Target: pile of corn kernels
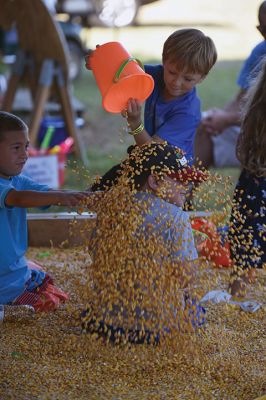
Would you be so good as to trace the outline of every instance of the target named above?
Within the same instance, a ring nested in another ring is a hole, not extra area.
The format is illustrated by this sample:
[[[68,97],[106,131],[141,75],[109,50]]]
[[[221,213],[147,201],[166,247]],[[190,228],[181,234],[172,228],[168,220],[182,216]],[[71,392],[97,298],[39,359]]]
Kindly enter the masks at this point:
[[[117,291],[108,290],[105,278],[111,270],[109,261],[116,275],[125,271],[120,269],[127,255],[125,244],[132,239],[131,235],[127,236],[126,227],[134,226],[139,217],[132,212],[132,220],[128,219],[128,215],[120,213],[128,211],[128,201],[121,212],[122,196],[117,190],[112,206],[106,196],[98,213],[102,231],[98,231],[97,244],[99,252],[97,268],[93,270],[89,248],[92,243],[84,244],[83,248],[67,249],[29,249],[27,257],[36,261],[52,274],[55,283],[70,295],[70,300],[53,313],[36,315],[31,319],[3,323],[0,327],[0,398],[5,400],[12,399],[20,400],[141,399],[187,399],[252,400],[266,393],[265,375],[265,310],[264,303],[265,271],[260,270],[254,284],[249,287],[245,297],[262,303],[262,307],[254,313],[243,312],[237,305],[224,304],[207,304],[206,324],[194,332],[171,335],[157,346],[124,344],[115,345],[90,334],[82,332],[80,314],[91,297],[97,304],[97,297],[93,291],[90,278],[97,279],[98,288],[102,285],[101,294],[105,300],[109,296],[117,296]],[[202,259],[199,264],[198,279],[195,290],[198,297],[213,289],[227,289],[229,280],[229,269],[216,269]],[[126,271],[134,272],[134,262],[140,262],[139,257],[145,258],[145,254],[160,253],[160,248],[153,249],[154,243],[146,243],[148,253],[139,251],[139,246],[129,247],[133,268]],[[152,273],[160,275],[160,271],[150,265],[150,273],[142,276],[147,289]],[[129,274],[128,279],[130,289],[127,293],[131,299],[134,292],[130,283],[135,280]],[[123,285],[127,283],[127,274],[123,278]],[[172,272],[170,265],[166,272]],[[110,213],[107,219],[106,209]],[[165,290],[159,285],[159,290]]]
[[[255,313],[242,312],[239,307],[220,304],[207,306],[207,323],[203,330],[193,337],[183,338],[180,344],[176,343],[157,347],[145,345],[117,346],[99,340],[91,335],[81,333],[79,314],[84,306],[81,294],[86,281],[88,260],[85,252],[80,251],[51,249],[45,259],[38,257],[47,249],[30,249],[27,256],[44,265],[47,270],[51,271],[58,285],[66,290],[70,295],[69,303],[53,313],[36,315],[32,321],[2,323],[0,330],[0,357],[1,361],[0,378],[0,399],[30,400],[127,399],[195,399],[252,400],[265,393],[265,309],[261,308]],[[251,286],[247,295],[258,301],[264,302],[263,287],[265,283],[265,273],[260,270],[256,283]],[[225,288],[228,280],[228,270],[205,269],[209,279],[221,288]]]

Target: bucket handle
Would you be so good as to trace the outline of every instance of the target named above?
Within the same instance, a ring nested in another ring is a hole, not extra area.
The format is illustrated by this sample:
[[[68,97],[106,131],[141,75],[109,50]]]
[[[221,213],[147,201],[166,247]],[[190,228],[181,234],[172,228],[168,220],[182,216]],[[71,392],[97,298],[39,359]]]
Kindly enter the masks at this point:
[[[138,63],[140,67],[144,70],[144,67],[141,61],[133,57],[129,57],[129,58],[122,62],[122,63],[116,73],[113,79],[113,82],[116,83],[117,83],[119,79],[121,74],[125,67],[129,62],[134,61]]]

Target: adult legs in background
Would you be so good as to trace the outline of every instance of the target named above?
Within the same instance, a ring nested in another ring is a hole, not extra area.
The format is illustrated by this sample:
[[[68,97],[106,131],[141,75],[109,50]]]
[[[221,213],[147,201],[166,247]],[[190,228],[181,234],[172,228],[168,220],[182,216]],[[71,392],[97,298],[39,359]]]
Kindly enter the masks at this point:
[[[226,129],[220,134],[214,135],[209,135],[201,124],[197,131],[194,143],[194,151],[196,163],[197,167],[202,167],[207,169],[213,166],[221,168],[226,167],[239,167],[240,164],[236,156],[236,148],[240,130],[240,126],[231,126]]]
[[[209,169],[214,163],[213,148],[213,144],[212,139],[210,134],[206,132],[206,131],[202,125],[200,125],[196,133],[196,134],[194,142],[194,149],[195,163],[197,167]]]

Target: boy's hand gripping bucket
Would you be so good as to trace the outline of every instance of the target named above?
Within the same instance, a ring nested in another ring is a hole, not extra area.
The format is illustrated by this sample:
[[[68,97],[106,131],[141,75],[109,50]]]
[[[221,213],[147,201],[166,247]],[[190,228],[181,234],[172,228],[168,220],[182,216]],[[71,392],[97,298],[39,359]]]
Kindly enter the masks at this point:
[[[107,111],[115,113],[119,113],[126,108],[127,101],[131,98],[134,98],[143,101],[150,95],[154,86],[153,78],[149,74],[145,73],[139,61],[132,57],[130,55],[119,42],[109,42],[105,44],[97,47],[90,57],[89,63],[102,96],[102,102],[103,108]]]

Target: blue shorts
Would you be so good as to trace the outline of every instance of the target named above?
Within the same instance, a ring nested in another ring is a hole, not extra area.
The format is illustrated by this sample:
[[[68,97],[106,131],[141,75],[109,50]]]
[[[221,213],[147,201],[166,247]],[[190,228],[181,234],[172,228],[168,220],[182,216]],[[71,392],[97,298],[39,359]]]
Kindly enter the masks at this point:
[[[87,321],[84,320],[89,310],[84,310],[81,315],[82,321],[82,327],[83,331],[93,334],[97,334],[99,338],[100,337],[104,338],[113,343],[117,344],[125,342],[133,344],[149,344],[158,345],[160,340],[160,334],[158,333],[154,334],[154,333],[148,330],[143,331],[130,329],[126,330],[121,327],[115,327],[100,320],[93,316]]]
[[[92,312],[91,308],[88,308],[81,313],[82,326],[82,330],[92,334],[96,334],[100,337],[107,339],[111,342],[116,344],[125,342],[133,344],[149,344],[158,345],[160,341],[161,333],[148,330],[126,329],[122,327],[114,327],[113,325],[105,323],[102,319],[98,320]],[[201,326],[205,323],[205,316],[206,310],[201,306],[198,303],[195,299],[191,299],[188,295],[185,295],[184,299],[186,307],[188,307],[187,316],[191,325],[195,329]],[[170,329],[164,328],[164,333],[170,333]]]

